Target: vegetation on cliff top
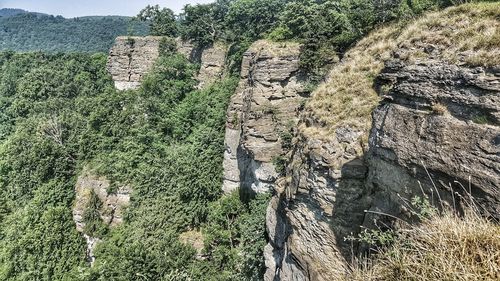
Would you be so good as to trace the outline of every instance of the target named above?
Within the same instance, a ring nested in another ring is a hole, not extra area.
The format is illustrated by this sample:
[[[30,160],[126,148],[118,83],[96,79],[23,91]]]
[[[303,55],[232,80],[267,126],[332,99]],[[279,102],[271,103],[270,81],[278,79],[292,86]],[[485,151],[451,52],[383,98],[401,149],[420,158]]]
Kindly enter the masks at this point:
[[[449,63],[463,63],[473,66],[491,66],[500,64],[500,20],[500,5],[496,3],[477,3],[463,5],[449,8],[443,11],[430,13],[425,15],[413,22],[407,23],[397,23],[375,30],[345,54],[342,63],[332,69],[326,81],[313,93],[312,99],[306,104],[306,109],[320,125],[302,129],[307,134],[326,137],[336,128],[343,125],[349,125],[367,132],[371,125],[371,112],[379,102],[380,98],[373,87],[374,79],[383,68],[384,62],[392,58],[393,51],[397,49],[404,51],[400,58],[409,61],[422,60],[429,56],[423,49],[427,46],[433,46],[436,51],[432,54]]]
[[[180,35],[185,39],[192,40],[200,46],[206,46],[218,41],[223,41],[230,44],[237,50],[246,49],[252,41],[264,38],[268,38],[279,41],[290,40],[302,43],[301,60],[301,65],[313,81],[319,81],[325,73],[325,67],[338,59],[350,46],[376,27],[389,21],[411,19],[428,10],[437,10],[452,5],[464,2],[460,0],[391,0],[387,1],[345,0],[217,0],[212,3],[186,6],[183,13],[176,18],[170,9],[148,6],[138,17],[142,19],[149,19],[153,35],[173,36]]]

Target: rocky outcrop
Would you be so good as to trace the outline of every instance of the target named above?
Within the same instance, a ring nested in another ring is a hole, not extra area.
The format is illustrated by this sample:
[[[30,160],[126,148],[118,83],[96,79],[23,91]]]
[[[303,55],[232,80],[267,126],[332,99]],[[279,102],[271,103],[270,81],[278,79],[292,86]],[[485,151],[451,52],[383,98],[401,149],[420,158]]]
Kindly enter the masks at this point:
[[[137,89],[140,85],[143,77],[149,72],[157,58],[159,57],[159,48],[161,37],[148,36],[146,37],[118,37],[110,51],[108,61],[108,69],[115,83],[115,87],[119,90]]]
[[[437,60],[425,60],[413,64],[399,60],[393,60],[387,63],[377,82],[379,91],[386,98],[373,114],[373,126],[370,138],[370,150],[366,157],[370,167],[367,182],[373,190],[374,196],[373,210],[404,217],[407,210],[400,197],[409,198],[427,193],[437,206],[440,199],[450,205],[457,205],[471,193],[481,212],[488,216],[500,219],[500,71],[481,67],[473,68],[450,64]]]
[[[196,78],[199,82],[198,88],[203,88],[217,81],[221,80],[225,72],[226,58],[228,50],[227,45],[217,42],[211,46],[206,48],[202,50],[201,54],[200,63],[200,69],[198,74]]]
[[[110,51],[108,61],[108,69],[115,83],[115,87],[119,90],[123,90],[136,89],[140,87],[143,77],[149,72],[160,55],[160,48],[162,37],[150,36],[144,37],[118,37],[114,45]],[[225,69],[227,50],[227,46],[221,43],[216,43],[212,46],[201,49],[197,47],[191,42],[182,40],[179,38],[174,41],[177,46],[177,51],[185,56],[193,63],[198,63],[202,66],[196,78],[199,82],[199,88],[202,88],[222,78]]]
[[[364,149],[362,141],[363,133],[347,127],[341,127],[328,139],[311,139],[299,134],[295,146],[291,162],[288,167],[286,180],[279,184],[283,187],[278,189],[278,195],[273,198],[273,203],[269,206],[267,214],[267,233],[280,233],[269,237],[270,242],[265,250],[267,265],[266,280],[334,280],[347,272],[347,263],[353,250],[350,243],[344,241],[344,237],[357,233],[364,220],[364,210],[370,206],[370,199],[366,196],[365,181],[367,170],[362,157]],[[278,232],[272,229],[281,229]]]
[[[84,215],[88,208],[92,193],[96,195],[101,204],[101,208],[98,210],[100,218],[104,224],[109,227],[114,227],[122,223],[124,210],[130,203],[131,189],[127,186],[118,187],[116,191],[110,192],[111,184],[108,180],[102,177],[98,177],[86,169],[78,178],[75,188],[75,204],[73,208],[73,219],[79,232],[82,232],[87,242],[87,257],[91,264],[94,260],[93,250],[96,244],[100,241],[99,238],[90,236],[85,233],[85,222]]]
[[[497,68],[470,67],[454,65],[433,59],[413,62],[394,59],[386,62],[385,67],[376,80],[375,87],[383,100],[373,113],[373,122],[368,145],[364,139],[365,132],[346,126],[337,128],[334,133],[327,136],[316,137],[299,133],[294,144],[293,154],[284,179],[279,182],[278,195],[273,198],[268,208],[267,225],[270,243],[265,249],[267,271],[265,280],[336,280],[346,273],[352,253],[356,254],[363,249],[349,243],[344,238],[359,232],[361,225],[368,228],[389,226],[392,222],[390,215],[412,221],[411,199],[416,196],[429,198],[436,207],[447,205],[460,211],[462,206],[470,201],[470,193],[474,198],[475,206],[486,216],[498,219],[500,215],[500,73]],[[301,127],[319,126],[306,112],[302,117]]]
[[[227,115],[224,162],[224,181],[223,188],[225,192],[230,192],[239,188],[249,192],[262,192],[271,190],[278,175],[278,172],[273,162],[279,161],[279,157],[285,153],[291,139],[290,131],[294,128],[298,120],[298,110],[308,93],[304,90],[303,79],[299,71],[299,45],[291,43],[287,44],[258,41],[244,54],[242,65],[241,78],[237,91],[231,100]]]

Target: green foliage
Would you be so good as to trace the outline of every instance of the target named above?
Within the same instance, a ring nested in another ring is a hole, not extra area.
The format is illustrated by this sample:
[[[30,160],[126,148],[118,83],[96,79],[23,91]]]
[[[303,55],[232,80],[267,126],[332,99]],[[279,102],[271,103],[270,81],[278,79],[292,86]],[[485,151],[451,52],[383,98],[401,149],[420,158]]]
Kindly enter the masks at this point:
[[[169,56],[175,54],[177,51],[177,44],[175,40],[175,39],[168,37],[163,37],[160,41],[159,46],[159,50],[160,56]]]
[[[89,195],[88,202],[83,213],[83,221],[85,224],[84,229],[84,233],[92,237],[101,237],[106,234],[107,229],[104,223],[101,218],[100,212],[103,205],[99,198],[93,189],[92,189]]]
[[[358,237],[351,236],[346,238],[347,240],[352,241],[363,243],[371,247],[388,247],[398,240],[398,238],[401,234],[398,228],[392,228],[385,224],[384,228],[372,229],[363,229],[363,231],[356,236]],[[437,208],[431,204],[427,198],[423,198],[418,196],[414,196],[411,200],[409,205],[411,214],[414,215],[419,222],[425,221],[435,217],[438,212]]]
[[[148,22],[150,27],[150,34],[157,36],[166,36],[175,37],[178,32],[177,24],[175,16],[172,10],[167,8],[162,8],[158,5],[153,6],[149,5],[140,12],[137,17],[140,21]]]
[[[384,231],[378,229],[370,230],[364,229],[358,236],[356,239],[351,237],[347,238],[348,240],[360,242],[367,244],[371,246],[375,246],[379,247],[388,246],[395,241],[396,237],[396,233],[392,230],[388,230]]]
[[[412,213],[417,216],[419,220],[422,220],[427,219],[431,217],[436,214],[437,214],[437,210],[436,207],[432,206],[428,199],[416,196],[412,198],[411,203],[412,208],[413,206]]]
[[[271,33],[274,40],[298,40],[304,43],[301,54],[301,67],[310,74],[312,80],[318,80],[325,75],[325,66],[329,65],[337,60],[337,54],[341,54],[356,41],[379,25],[392,20],[409,18],[428,10],[435,9],[445,5],[439,0],[422,0],[414,1],[398,0],[382,1],[348,0],[339,1],[327,0],[321,1],[309,0],[297,0],[288,2],[280,17],[278,27]]]
[[[285,157],[280,155],[281,156],[277,156],[273,157],[272,162],[275,167],[277,173],[281,175],[284,175],[286,171],[285,168],[286,168],[286,164],[287,162]]]
[[[270,198],[270,194],[259,194],[253,199],[245,203],[237,192],[233,192],[210,205],[210,212],[207,221],[204,227],[205,247],[205,253],[207,260],[203,261],[199,261],[195,264],[196,272],[193,277],[194,280],[261,280],[265,270],[263,255],[263,250],[266,243],[265,236],[265,219],[267,206]]]
[[[184,39],[195,39],[195,42],[200,46],[204,46],[212,44],[222,36],[224,21],[224,17],[227,11],[226,1],[217,1],[217,2],[204,5],[185,5],[183,14],[181,14],[181,34]]]
[[[183,38],[192,40],[201,46],[205,46],[219,40],[237,46],[247,46],[256,39],[267,38],[277,41],[289,40],[298,41],[303,44],[301,55],[301,68],[309,74],[312,81],[319,81],[327,71],[326,67],[337,61],[344,51],[363,36],[378,26],[387,22],[395,20],[403,20],[413,18],[426,11],[445,7],[455,3],[447,0],[390,0],[386,1],[372,0],[225,0],[219,0],[214,3],[194,5],[187,5],[180,17],[180,32]],[[239,66],[239,50],[229,61]]]
[[[225,18],[225,24],[227,28],[226,36],[229,40],[236,41],[241,41],[245,39],[254,40],[260,38],[268,33],[276,26],[279,15],[282,10],[286,0],[239,0],[237,1],[232,1],[229,7],[228,12]]]
[[[292,147],[293,134],[292,133],[292,127],[288,128],[290,129],[284,131],[280,133],[279,134],[282,144],[282,148],[286,150],[290,150]]]
[[[109,237],[102,243],[97,246],[96,251],[97,258],[93,268],[88,271],[84,280],[163,280],[173,269],[180,269],[192,262],[194,251],[189,247],[184,245],[179,242],[175,233],[166,229],[162,231],[150,229],[159,226],[153,226],[146,228],[132,223],[126,227],[114,229]]]
[[[76,231],[71,212],[74,196],[74,177],[77,165],[76,160],[84,157],[80,145],[86,129],[85,114],[95,105],[92,99],[99,93],[103,93],[112,88],[112,82],[105,71],[106,55],[57,55],[1,53],[0,107],[2,122],[0,126],[0,201],[5,203],[0,222],[0,280],[74,280],[79,266],[85,266],[85,245],[83,237]]]
[[[480,124],[484,124],[482,125],[490,123],[489,118],[488,120],[488,116],[484,115],[477,115],[473,117],[472,121],[475,123]]]
[[[0,246],[0,280],[70,280],[74,279],[79,266],[84,266],[85,256],[85,248],[83,239],[76,231],[71,216],[71,212],[68,208],[61,206],[51,206],[42,201],[34,200],[34,202],[20,208],[8,216],[2,224]]]
[[[278,18],[287,0],[219,0],[214,3],[207,4],[189,5],[185,6],[183,15],[181,13],[181,33],[184,39],[189,39],[193,40],[202,46],[212,43],[218,40],[240,43],[246,41],[253,41],[266,35],[276,26]]]
[[[264,224],[266,198],[245,203],[235,195],[231,200],[221,197],[223,146],[226,109],[239,79],[229,77],[202,90],[196,90],[193,77],[197,68],[180,55],[165,51],[138,91],[117,92],[107,72],[105,55],[50,55],[38,53],[24,54],[0,53],[0,133],[0,227],[0,280],[144,280],[167,280],[173,276],[191,276],[195,280],[219,280],[220,268],[230,280],[253,280],[262,273],[262,250],[265,243]],[[102,239],[95,251],[96,259],[93,269],[86,266],[84,238],[76,231],[71,215],[74,198],[75,178],[84,166],[90,166],[113,183],[125,183],[134,189],[133,199],[124,216],[124,222],[120,227],[108,229],[100,218],[101,200],[92,192],[82,218],[86,222],[85,233]],[[180,243],[178,237],[181,232],[194,227],[206,228],[206,254],[211,258],[197,261],[193,247]]]
[[[0,17],[0,51],[7,50],[11,50],[23,52],[32,51],[57,52],[107,52],[113,43],[116,37],[122,35],[145,35],[148,31],[147,25],[141,22],[132,21],[127,17],[117,17],[113,16],[105,17],[86,17],[67,19],[60,16],[56,17],[42,14],[28,13],[24,13],[6,17]]]

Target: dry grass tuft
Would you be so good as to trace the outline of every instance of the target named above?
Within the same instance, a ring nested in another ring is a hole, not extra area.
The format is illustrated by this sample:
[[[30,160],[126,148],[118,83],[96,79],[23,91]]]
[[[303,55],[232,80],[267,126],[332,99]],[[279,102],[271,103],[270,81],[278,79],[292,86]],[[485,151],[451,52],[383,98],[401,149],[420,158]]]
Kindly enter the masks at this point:
[[[426,220],[422,224],[413,226],[400,231],[400,235],[392,246],[381,252],[369,260],[365,260],[363,265],[354,269],[351,275],[347,276],[345,280],[385,280],[389,281],[404,280],[420,280],[424,281],[445,280],[469,281],[478,280],[500,280],[500,226],[483,218],[476,212],[468,212],[462,219],[450,212],[443,215],[436,215]]]
[[[440,115],[445,115],[449,113],[449,112],[446,106],[440,103],[435,103],[437,104],[432,105],[432,110],[435,114]]]
[[[302,126],[302,133],[317,137],[328,136],[339,126],[352,126],[368,133],[371,123],[371,113],[380,100],[373,87],[374,79],[384,67],[384,62],[391,58],[396,49],[403,50],[400,57],[411,62],[426,59],[436,59],[453,63],[474,66],[493,66],[500,65],[500,3],[483,3],[467,4],[428,14],[408,25],[397,24],[376,30],[362,40],[346,54],[341,64],[334,68],[329,75],[328,79],[314,92],[313,96],[306,106],[307,113],[315,122],[320,129]],[[429,53],[424,50],[431,44],[434,50]]]
[[[264,51],[269,54],[275,57],[292,56],[298,56],[300,53],[300,44],[296,42],[287,41],[283,42],[274,42],[267,40],[259,40],[254,42],[249,49],[249,51],[258,52]]]
[[[191,230],[184,232],[179,235],[179,240],[184,244],[192,246],[199,254],[204,248],[204,238],[201,232],[201,231],[194,230]]]

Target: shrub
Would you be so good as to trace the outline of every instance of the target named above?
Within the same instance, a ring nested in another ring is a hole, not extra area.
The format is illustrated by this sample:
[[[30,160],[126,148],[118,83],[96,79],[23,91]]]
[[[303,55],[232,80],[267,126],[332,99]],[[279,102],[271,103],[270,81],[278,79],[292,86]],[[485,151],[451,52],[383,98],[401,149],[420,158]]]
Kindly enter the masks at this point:
[[[476,211],[468,210],[464,216],[460,217],[450,212],[441,215],[435,214],[418,225],[408,226],[398,231],[398,235],[392,244],[371,258],[363,260],[353,268],[353,272],[344,280],[385,280],[389,281],[408,280],[421,280],[425,281],[442,280],[497,280],[500,276],[500,226],[482,217]]]

